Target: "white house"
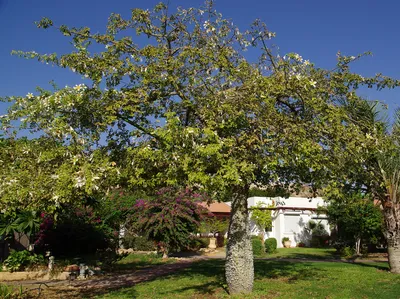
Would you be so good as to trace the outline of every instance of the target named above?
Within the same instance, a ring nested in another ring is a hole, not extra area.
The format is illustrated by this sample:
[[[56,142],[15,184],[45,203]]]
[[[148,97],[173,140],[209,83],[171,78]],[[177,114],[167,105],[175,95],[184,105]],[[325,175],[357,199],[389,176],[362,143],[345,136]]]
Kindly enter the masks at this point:
[[[321,214],[317,214],[318,207],[326,206],[326,202],[320,197],[313,198],[299,197],[291,197],[287,198],[277,197],[272,198],[268,197],[250,197],[248,200],[248,208],[255,207],[260,202],[264,203],[266,207],[274,203],[274,208],[271,208],[272,218],[272,227],[264,235],[265,238],[276,238],[278,247],[282,247],[282,239],[287,236],[291,241],[293,248],[300,242],[308,246],[310,245],[311,237],[310,231],[307,229],[309,220],[323,224],[327,232],[330,234],[330,229],[326,215]],[[252,235],[260,235],[260,228],[251,221],[250,229]],[[230,201],[225,204],[230,205]]]
[[[307,225],[310,220],[322,223],[329,234],[330,234],[329,226],[326,215],[318,215],[316,212],[318,207],[326,206],[326,204],[322,198],[318,197],[314,198],[296,197],[283,198],[279,197],[272,198],[262,197],[252,197],[248,199],[248,208],[256,206],[260,202],[264,203],[267,206],[273,203],[275,207],[271,211],[273,219],[272,227],[269,231],[265,233],[265,238],[273,237],[277,239],[278,247],[282,247],[282,238],[287,237],[292,241],[292,247],[301,242],[308,246],[311,240],[311,236],[309,230],[307,230]],[[250,227],[252,235],[258,235],[260,232],[258,227],[252,222]]]

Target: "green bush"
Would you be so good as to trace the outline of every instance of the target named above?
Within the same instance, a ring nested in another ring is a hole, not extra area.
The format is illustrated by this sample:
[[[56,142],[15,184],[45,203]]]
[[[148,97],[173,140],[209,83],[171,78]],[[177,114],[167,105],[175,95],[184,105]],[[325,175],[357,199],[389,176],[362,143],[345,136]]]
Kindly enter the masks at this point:
[[[209,244],[210,239],[208,238],[199,238],[195,237],[197,238],[193,238],[188,248],[186,249],[193,250],[198,250],[202,248],[207,248]]]
[[[266,239],[264,244],[265,246],[265,251],[268,253],[274,253],[276,251],[277,247],[277,240],[274,238],[269,238],[267,239]]]
[[[131,248],[136,251],[155,251],[156,249],[155,245],[153,241],[149,240],[145,237],[139,236],[134,236],[128,235],[124,237],[123,242],[123,246],[126,248]]]
[[[252,243],[253,255],[260,255],[264,252],[263,247],[262,241],[258,238],[252,238]]]
[[[200,243],[200,248],[207,248],[209,244],[210,240],[209,238],[198,238],[198,240]]]
[[[351,247],[349,246],[347,246],[343,248],[340,253],[342,254],[340,255],[346,258],[350,258],[353,257],[354,253],[355,255],[355,250]]]
[[[312,236],[310,243],[310,247],[317,248],[321,248],[330,246],[329,245],[329,236],[327,235],[323,236],[313,235]]]
[[[44,264],[45,262],[43,256],[32,254],[29,251],[25,250],[23,251],[12,251],[8,257],[3,263],[10,272],[19,271],[21,271],[30,266],[36,265],[39,264]]]

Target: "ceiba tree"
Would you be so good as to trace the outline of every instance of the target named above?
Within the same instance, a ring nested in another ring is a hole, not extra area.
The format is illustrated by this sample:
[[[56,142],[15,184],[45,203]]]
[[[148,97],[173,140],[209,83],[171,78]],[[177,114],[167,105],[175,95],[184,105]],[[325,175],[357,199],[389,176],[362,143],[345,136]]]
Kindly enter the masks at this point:
[[[22,57],[31,58],[71,70],[88,79],[90,83],[48,91],[41,90],[36,94],[7,98],[12,104],[7,115],[1,118],[2,127],[9,130],[13,120],[20,119],[22,127],[38,131],[65,146],[71,147],[78,146],[81,154],[73,155],[83,165],[92,165],[87,172],[73,167],[68,175],[75,183],[65,187],[74,190],[93,190],[85,186],[95,177],[104,182],[96,173],[96,168],[113,168],[120,183],[129,188],[153,189],[159,186],[183,185],[203,190],[217,200],[232,200],[232,208],[228,237],[226,265],[226,278],[231,294],[251,292],[254,278],[253,260],[249,230],[247,199],[250,186],[280,185],[286,187],[309,182],[313,188],[319,187],[326,179],[336,175],[341,161],[351,156],[352,152],[363,146],[365,134],[361,134],[356,124],[350,121],[341,101],[362,101],[353,90],[362,85],[392,87],[398,82],[379,75],[373,78],[364,78],[349,71],[348,64],[358,57],[339,56],[335,70],[320,69],[294,52],[281,57],[269,43],[275,34],[257,19],[244,33],[214,10],[210,2],[203,8],[178,9],[173,13],[161,2],[152,10],[132,9],[130,19],[114,13],[110,16],[105,33],[92,33],[89,28],[71,28],[64,25],[56,27],[50,19],[45,18],[38,22],[38,27],[45,28],[55,27],[64,35],[71,38],[75,51],[64,55],[14,52]],[[51,189],[52,196],[63,196],[55,189]],[[249,48],[259,56],[247,55]],[[93,156],[105,158],[98,160],[89,160]]]

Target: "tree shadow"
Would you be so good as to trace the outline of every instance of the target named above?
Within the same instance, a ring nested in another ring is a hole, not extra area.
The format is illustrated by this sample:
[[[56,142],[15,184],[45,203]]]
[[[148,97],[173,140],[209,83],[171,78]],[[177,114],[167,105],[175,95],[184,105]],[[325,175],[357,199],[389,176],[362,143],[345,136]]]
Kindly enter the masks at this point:
[[[348,262],[354,264],[358,266],[365,267],[374,268],[380,271],[388,271],[390,270],[389,265],[387,262],[370,262],[367,261],[363,262]]]
[[[309,262],[293,262],[289,261],[269,260],[259,260],[255,262],[255,279],[261,280],[264,279],[283,279],[291,283],[300,280],[318,280],[326,277],[326,270],[321,269]]]
[[[199,295],[214,296],[219,293],[223,293],[228,294],[228,289],[225,280],[225,261],[221,259],[215,259],[198,262],[189,267],[178,272],[162,277],[160,277],[156,280],[161,280],[186,278],[199,282],[191,285],[183,285],[172,290],[166,290],[160,294],[166,297],[172,297],[176,294],[181,294],[187,291],[193,291]],[[294,283],[300,280],[318,280],[327,277],[326,270],[319,269],[318,267],[311,267],[312,263],[302,262],[294,262],[274,260],[255,260],[255,280],[272,279],[283,279],[289,283]]]
[[[167,298],[186,293],[184,292],[194,293],[199,296],[208,297],[212,297],[228,293],[227,285],[225,281],[225,260],[221,259],[209,259],[196,262],[189,265],[178,267],[178,264],[165,265],[161,268],[170,267],[175,270],[172,272],[162,272],[160,267],[154,267],[154,271],[146,277],[140,277],[137,279],[132,279],[129,274],[110,277],[98,280],[98,285],[95,285],[96,281],[90,282],[91,288],[85,288],[85,282],[81,282],[81,287],[76,290],[80,292],[78,298],[90,298],[118,290],[118,296],[129,298],[135,298],[138,296],[135,286],[141,282],[159,281],[161,286],[165,280],[180,281],[181,285],[175,285],[170,289],[165,289],[161,288],[157,290],[158,294]],[[295,283],[301,281],[314,281],[323,280],[330,276],[328,270],[320,266],[323,262],[318,263],[303,261],[288,261],[276,259],[277,260],[255,260],[255,281],[272,280],[280,280],[289,283]],[[354,263],[354,265],[365,267],[371,267],[381,270],[387,271],[389,269],[384,264],[368,263]],[[349,264],[349,262],[341,261],[331,261],[331,263],[338,263]],[[70,298],[66,296],[62,298]]]
[[[326,255],[320,255],[313,253],[304,253],[292,252],[294,253],[289,252],[285,253],[285,257],[277,257],[283,259],[285,258],[290,259],[309,260],[341,260],[341,256],[337,253],[332,251],[333,252],[326,252]]]

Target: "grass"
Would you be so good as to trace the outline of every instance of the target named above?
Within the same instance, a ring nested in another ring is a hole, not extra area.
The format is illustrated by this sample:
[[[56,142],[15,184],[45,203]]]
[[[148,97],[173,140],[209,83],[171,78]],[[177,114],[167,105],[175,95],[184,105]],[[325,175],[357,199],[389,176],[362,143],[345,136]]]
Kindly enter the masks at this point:
[[[340,259],[340,256],[336,253],[336,249],[330,248],[315,248],[297,247],[295,248],[278,248],[275,253],[271,254],[267,254],[261,257],[271,258],[304,259],[321,260]]]
[[[129,254],[129,255],[117,262],[115,266],[114,267],[115,270],[129,270],[129,271],[133,270],[137,270],[145,268],[163,264],[168,263],[172,263],[176,261],[175,259],[162,259],[159,255],[155,254]]]
[[[388,273],[387,263],[356,264],[339,262],[293,262],[274,260],[255,260],[255,275],[254,292],[245,298],[381,298],[400,298],[400,275]],[[117,299],[142,298],[229,298],[224,282],[224,260],[208,260],[198,262],[180,272],[148,282],[109,293],[97,298],[113,298]]]

